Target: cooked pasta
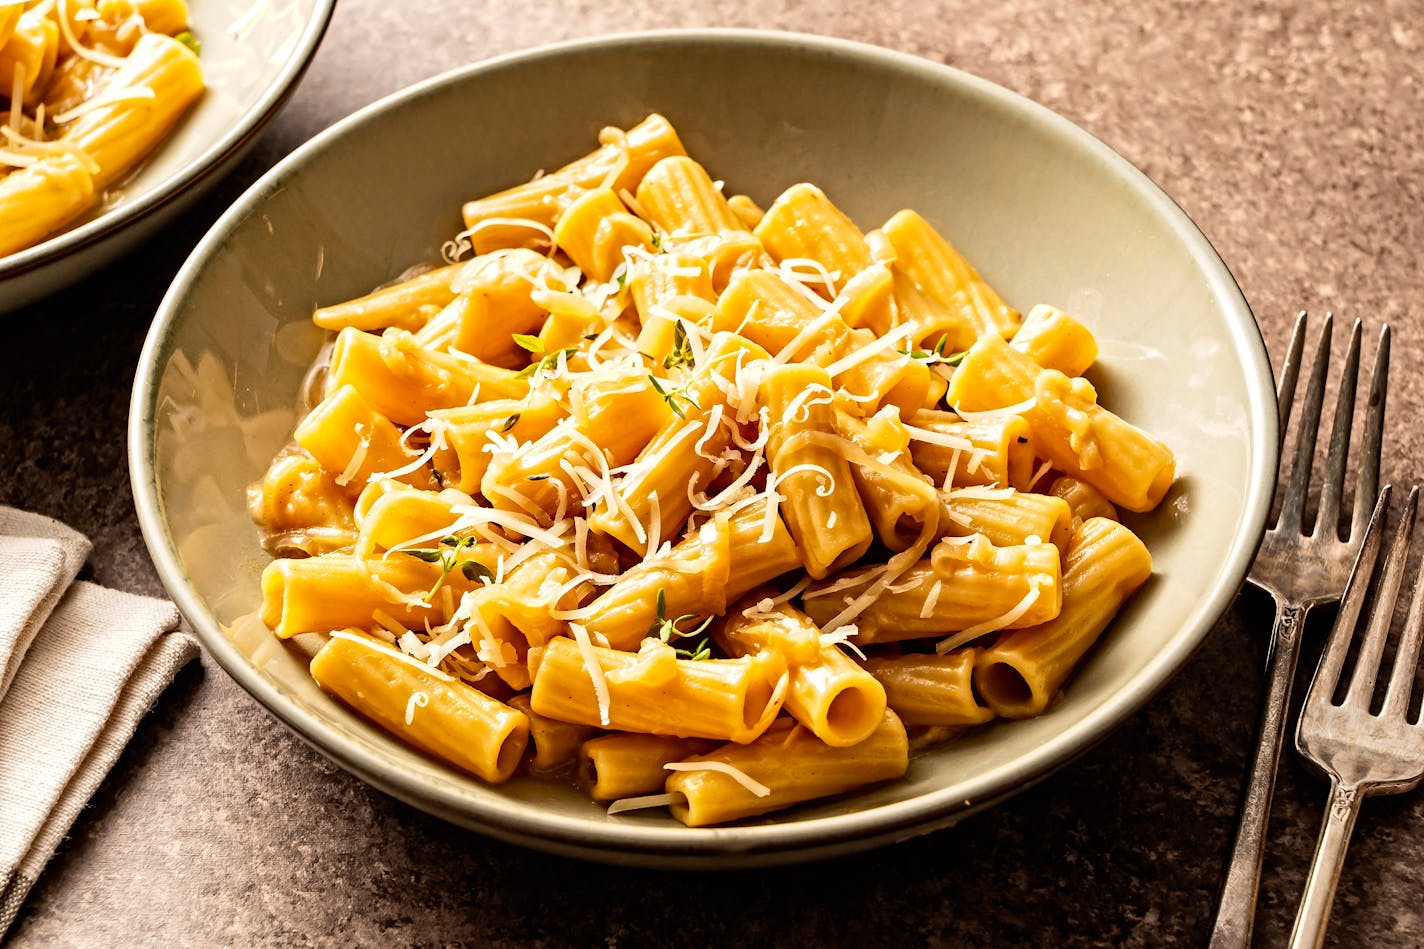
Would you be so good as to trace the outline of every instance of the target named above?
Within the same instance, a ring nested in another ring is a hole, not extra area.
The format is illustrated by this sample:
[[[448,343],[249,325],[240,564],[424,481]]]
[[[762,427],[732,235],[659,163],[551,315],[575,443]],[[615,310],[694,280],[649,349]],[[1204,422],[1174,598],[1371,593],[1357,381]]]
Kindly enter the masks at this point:
[[[105,198],[167,136],[204,89],[196,41],[188,31],[186,0],[34,0],[0,4],[0,257],[28,248],[78,219]]]
[[[595,151],[534,181],[463,205],[468,229],[446,246],[446,261],[352,300],[327,303],[313,317],[331,336],[307,413],[249,500],[275,560],[264,573],[262,618],[278,637],[328,633],[311,669],[321,686],[394,735],[487,781],[508,778],[521,754],[527,771],[575,780],[611,814],[660,806],[691,827],[734,820],[903,776],[913,750],[999,719],[1036,715],[1049,707],[1116,612],[1151,573],[1150,555],[1115,512],[1153,508],[1171,485],[1176,465],[1167,446],[1101,407],[1082,373],[1098,358],[1089,327],[1047,304],[1023,318],[928,220],[908,210],[865,232],[812,183],[795,183],[763,211],[749,196],[724,197],[722,184],[685,151],[671,123],[656,114],[629,130],[606,129]]]

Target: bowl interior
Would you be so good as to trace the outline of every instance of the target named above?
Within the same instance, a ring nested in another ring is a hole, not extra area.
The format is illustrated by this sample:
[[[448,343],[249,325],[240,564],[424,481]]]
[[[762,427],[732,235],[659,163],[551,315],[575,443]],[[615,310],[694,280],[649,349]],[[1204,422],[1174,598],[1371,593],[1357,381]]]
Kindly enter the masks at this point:
[[[1251,314],[1225,267],[1184,214],[1127,163],[1070,123],[989,83],[909,57],[835,41],[755,32],[614,37],[510,57],[434,80],[373,107],[323,134],[265,177],[223,218],[196,251],[163,304],[140,366],[132,423],[134,482],[146,536],[165,581],[210,650],[239,681],[310,742],[376,784],[437,814],[526,843],[619,859],[812,852],[817,847],[902,836],[1022,787],[1086,747],[1141,704],[1187,659],[1234,596],[1260,536],[1275,476],[1275,413],[1269,366]],[[439,245],[457,230],[460,201],[518,182],[589,150],[601,125],[631,125],[653,110],[667,115],[712,174],[765,205],[795,181],[814,181],[867,230],[904,206],[922,211],[1020,310],[1048,301],[1074,312],[1098,334],[1104,353],[1092,376],[1107,407],[1164,439],[1178,455],[1179,482],[1158,512],[1131,520],[1154,554],[1157,574],[1097,645],[1058,706],[1037,720],[994,726],[916,758],[903,781],[723,830],[690,831],[659,815],[610,818],[575,791],[529,779],[492,789],[431,762],[350,714],[316,689],[299,658],[253,621],[263,556],[243,496],[293,429],[300,380],[321,339],[308,320],[313,307],[357,295],[419,261],[437,261]]]
[[[171,133],[138,168],[108,194],[108,199],[72,224],[29,249],[0,258],[0,287],[13,278],[14,289],[3,297],[32,298],[36,292],[19,285],[20,278],[61,262],[163,205],[225,159],[248,138],[290,91],[313,53],[330,16],[335,0],[285,0],[281,3],[199,0],[189,6],[190,28],[201,44],[201,59],[206,90]],[[52,274],[48,280],[33,280],[34,284],[56,285],[63,281]],[[0,300],[0,311],[12,305],[10,300]],[[76,268],[69,279],[82,276],[81,268]],[[103,262],[98,255],[91,255],[96,265]]]

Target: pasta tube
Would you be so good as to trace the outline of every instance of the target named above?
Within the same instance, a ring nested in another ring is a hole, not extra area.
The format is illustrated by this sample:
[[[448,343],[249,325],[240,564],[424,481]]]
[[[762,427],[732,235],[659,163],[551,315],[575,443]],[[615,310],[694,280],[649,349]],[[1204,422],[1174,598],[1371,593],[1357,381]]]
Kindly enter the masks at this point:
[[[836,297],[838,288],[871,265],[870,251],[859,228],[827,198],[823,191],[810,183],[801,183],[792,186],[779,196],[756,226],[755,233],[775,260],[811,260],[821,265],[827,278],[826,284],[808,283],[811,288],[829,300]]]
[[[686,760],[666,779],[665,790],[683,795],[684,801],[669,805],[674,817],[691,827],[723,823],[780,809],[794,804],[838,794],[873,783],[902,777],[908,768],[908,742],[904,726],[893,712],[886,711],[878,728],[865,740],[849,747],[834,747],[821,742],[804,725],[783,721],[750,745],[731,745]],[[755,782],[765,794],[750,789],[723,770],[714,770],[717,765],[731,768]],[[689,767],[698,765],[713,765],[706,768]]]
[[[528,694],[519,694],[510,698],[507,704],[526,716],[529,721],[529,746],[532,753],[528,767],[531,772],[537,774],[553,772],[579,761],[582,745],[598,731],[592,727],[562,722],[540,715],[533,711]]]
[[[791,669],[784,707],[798,721],[805,725],[824,743],[838,747],[852,746],[866,739],[882,722],[886,705],[886,691],[874,677],[852,661],[835,645],[821,645],[818,628],[804,613],[784,603],[769,613],[749,618],[741,613],[733,613],[716,639],[731,656],[753,655],[767,651],[778,651]],[[813,655],[803,658],[807,640],[815,643]]]
[[[94,203],[95,189],[93,176],[80,158],[72,154],[58,153],[44,157],[31,166],[15,170],[0,178],[0,257],[31,246],[87,210]]]
[[[838,434],[850,441],[860,451],[850,460],[852,477],[880,542],[896,553],[912,546],[924,532],[927,522],[939,517],[939,500],[933,488],[910,461],[903,450],[894,450],[889,446],[877,444],[866,422],[837,407],[835,411],[835,428]],[[886,450],[892,451],[892,457],[885,459]]]
[[[348,327],[339,333],[333,348],[327,379],[329,392],[347,384],[356,390],[374,410],[397,423],[408,426],[423,423],[432,411],[464,406],[477,398],[520,398],[528,391],[528,384],[513,373],[475,360],[422,348],[407,331],[392,329],[379,336]]]
[[[451,285],[466,265],[458,263],[428,271],[400,280],[355,299],[319,308],[314,313],[313,320],[318,327],[336,332],[348,327],[369,331],[378,331],[391,326],[412,331],[420,329],[434,312],[449,305],[457,296]]]
[[[311,675],[323,688],[390,733],[437,758],[494,784],[511,778],[523,755],[529,735],[529,719],[522,713],[453,678],[429,670],[361,635],[339,634],[332,637],[310,662]]]
[[[994,712],[979,701],[973,690],[972,678],[979,649],[966,647],[942,656],[914,654],[890,657],[872,657],[863,663],[865,670],[874,676],[884,688],[888,704],[907,726],[971,726],[985,723],[994,717]]]
[[[652,224],[673,237],[696,237],[741,232],[747,230],[700,163],[684,155],[665,157],[650,168],[637,187],[636,202]]]
[[[1045,711],[1071,672],[1125,602],[1151,575],[1151,557],[1143,543],[1128,529],[1106,518],[1091,518],[1075,528],[1065,562],[1062,612],[1044,624],[1005,633],[977,658],[974,682],[987,705],[1005,718],[1028,718]]]
[[[809,576],[820,579],[859,558],[868,549],[872,536],[871,525],[845,458],[830,447],[804,436],[834,434],[833,392],[829,374],[821,368],[805,364],[775,366],[763,376],[759,394],[771,417],[767,454],[777,489],[785,498],[781,507]]]
[[[1010,342],[1012,348],[1026,355],[1043,368],[1057,370],[1071,377],[1081,376],[1096,361],[1098,350],[1096,341],[1090,331],[1074,318],[1061,310],[1046,304],[1038,304],[1031,310]]]
[[[977,485],[1011,487],[1020,491],[1027,491],[1034,469],[1034,454],[1027,423],[1020,416],[1012,415],[981,421],[963,421],[951,413],[926,410],[909,417],[909,424],[933,435],[946,436],[941,441],[931,441],[921,438],[911,442],[911,452],[915,465],[938,484],[957,486]],[[951,446],[945,442],[965,443],[968,447]]]
[[[856,619],[859,643],[890,642],[952,633],[971,639],[998,629],[1031,626],[1054,617],[1062,604],[1058,549],[1050,544],[995,547],[981,537],[966,541],[941,542],[930,558],[912,567],[886,592]],[[803,597],[805,611],[821,626],[841,611],[847,600],[864,591],[876,578],[875,568],[853,572],[825,586],[808,590]]]
[[[584,648],[565,636],[549,640],[534,675],[531,699],[534,711],[557,720],[618,730],[691,738],[705,738],[742,743],[752,741],[765,731],[781,706],[785,665],[776,654],[721,660],[674,659],[672,647],[651,639],[638,654],[589,645]]]
[[[629,569],[582,613],[590,629],[606,638],[616,649],[633,649],[658,622],[657,601],[661,592],[668,616],[721,614],[732,600],[801,564],[794,542],[781,519],[762,502],[747,507],[733,515],[714,518],[663,556],[647,559]]]
[[[904,278],[906,293],[901,297],[902,282],[897,280],[896,290],[902,318],[917,325],[918,335],[916,342],[934,349],[941,336],[947,337],[945,351],[965,350],[983,335],[1009,336],[1019,327],[1020,318],[982,278],[971,264],[919,214],[906,210],[895,215],[880,229],[895,252],[893,270]]]
[[[487,447],[493,444],[491,439],[506,437],[520,443],[533,441],[553,429],[563,414],[557,402],[547,396],[532,395],[524,399],[498,399],[454,409],[433,411],[430,415],[431,425],[439,428],[447,447],[446,451],[437,452],[433,462],[443,481],[467,493],[476,492],[493,458]]]
[[[1073,519],[1086,520],[1095,517],[1103,517],[1113,520],[1118,520],[1116,509],[1098,490],[1081,480],[1066,475],[1055,479],[1049,488],[1049,495],[1061,498],[1068,504]]]
[[[712,750],[714,743],[704,739],[686,739],[667,736],[632,733],[614,733],[591,738],[583,743],[579,751],[579,783],[595,800],[609,801],[663,791],[668,774],[663,765]]]
[[[651,251],[653,234],[648,224],[631,213],[611,188],[597,188],[574,200],[561,214],[554,230],[556,243],[583,272],[597,282],[608,282],[624,261],[625,247],[631,246]]]
[[[1035,542],[1032,538],[1055,545],[1061,551],[1066,550],[1071,530],[1072,516],[1069,506],[1062,498],[1046,495],[1007,491],[979,494],[972,488],[944,492],[940,528],[947,536],[962,537],[980,534],[996,546],[1003,547]]]
[[[106,188],[120,178],[165,137],[203,90],[203,81],[197,57],[183,44],[162,34],[148,33],[140,38],[128,58],[109,81],[109,87],[117,89],[148,89],[154,94],[152,98],[117,98],[84,114],[65,130],[61,140],[82,149],[98,166],[94,181],[96,190]]]
[[[450,620],[458,594],[472,589],[476,585],[457,569],[442,577],[442,566],[407,556],[358,558],[348,554],[335,553],[311,558],[274,560],[262,571],[260,619],[282,639],[306,632],[321,632],[349,627],[371,628],[377,625],[372,615],[379,610],[406,628],[422,628],[427,619],[433,626]],[[497,554],[492,545],[483,544],[463,550],[460,557],[478,562],[491,571],[497,566]],[[425,598],[438,584],[454,595]]]
[[[294,439],[327,470],[341,472],[335,479],[337,485],[352,485],[357,491],[378,473],[397,472],[417,459],[420,453],[404,447],[400,430],[387,418],[374,410],[351,385],[343,385],[333,391],[304,418],[294,433]],[[417,487],[432,488],[436,486],[428,468],[422,467],[389,476]]]
[[[585,191],[600,186],[619,192],[636,188],[649,168],[668,155],[685,155],[685,151],[672,125],[661,115],[653,114],[629,130],[606,129],[600,136],[601,148],[551,173],[484,198],[464,203],[462,214],[469,231],[468,238],[477,255],[501,248],[548,244],[543,230],[552,228],[562,208]]]

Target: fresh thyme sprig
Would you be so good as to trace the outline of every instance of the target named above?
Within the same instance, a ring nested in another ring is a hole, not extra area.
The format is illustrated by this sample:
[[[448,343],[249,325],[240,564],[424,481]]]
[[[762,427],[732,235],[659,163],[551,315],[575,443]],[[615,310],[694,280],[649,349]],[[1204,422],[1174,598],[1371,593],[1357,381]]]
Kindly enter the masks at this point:
[[[686,395],[686,386],[666,390],[656,376],[649,374],[648,378],[656,391],[664,400],[672,411],[680,418],[686,419],[685,408],[680,402],[695,409],[701,409],[693,397]]]
[[[671,645],[673,640],[694,638],[704,633],[712,623],[713,616],[707,616],[699,625],[688,631],[683,630],[679,624],[696,621],[698,617],[694,614],[684,614],[671,619],[666,616],[666,602],[664,589],[660,587],[657,596],[657,620],[650,628],[648,635],[659,639],[662,643]],[[703,660],[711,658],[710,636],[705,636],[690,649],[673,647],[677,657],[695,661]]]
[[[694,354],[685,325],[681,319],[675,322],[673,348],[669,354],[663,359],[662,364],[665,369],[671,369],[678,366],[693,364]]]
[[[448,535],[437,542],[439,546],[431,548],[406,548],[399,552],[425,562],[441,565],[441,575],[423,598],[428,602],[456,568],[460,570],[467,580],[491,582],[495,579],[493,572],[483,564],[473,559],[460,557],[463,552],[473,548],[477,543],[477,537]]]
[[[922,360],[929,364],[938,363],[956,367],[963,359],[968,351],[955,352],[945,356],[944,351],[947,344],[947,334],[943,334],[932,350],[917,349],[907,350],[897,350],[902,354],[918,360]]]
[[[550,352],[546,352],[544,341],[536,336],[525,334],[511,334],[514,342],[538,358],[518,373],[517,378],[526,378],[538,372],[551,371],[557,368],[561,358],[572,356],[577,351],[575,347],[567,347]]]

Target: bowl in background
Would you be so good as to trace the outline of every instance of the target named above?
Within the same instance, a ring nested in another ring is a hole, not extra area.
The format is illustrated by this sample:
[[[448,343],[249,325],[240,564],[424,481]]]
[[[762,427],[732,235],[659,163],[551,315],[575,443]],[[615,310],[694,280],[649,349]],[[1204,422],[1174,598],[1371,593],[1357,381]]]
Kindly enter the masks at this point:
[[[140,361],[129,422],[131,473],[141,525],[162,579],[211,654],[241,685],[308,742],[363,779],[433,814],[509,841],[599,860],[671,866],[724,866],[791,861],[857,850],[941,827],[1036,781],[1089,747],[1144,704],[1190,656],[1234,598],[1261,536],[1276,476],[1277,426],[1270,367],[1254,319],[1226,267],[1185,214],[1128,162],[1061,117],[986,81],[902,54],[825,38],[763,32],[691,31],[608,37],[512,55],[437,77],[368,107],[323,133],[271,170],[222,217],[186,262],[158,312]],[[991,726],[915,757],[904,780],[729,827],[692,830],[659,813],[612,817],[569,787],[522,777],[495,788],[463,776],[393,739],[320,692],[297,656],[255,621],[264,556],[243,499],[296,424],[300,382],[322,339],[309,320],[313,307],[359,295],[420,261],[438,262],[440,246],[460,228],[459,204],[586,153],[603,125],[629,126],[654,110],[669,117],[692,154],[729,188],[766,204],[792,182],[813,181],[865,228],[914,206],[944,232],[1014,306],[1053,302],[1078,315],[1099,335],[1103,356],[1092,374],[1107,406],[1166,441],[1177,453],[1179,482],[1156,513],[1131,520],[1155,556],[1157,573],[1104,635],[1053,711],[1037,719]]]
[[[336,0],[198,0],[189,6],[190,29],[202,45],[200,57],[206,90],[179,123],[103,205],[33,247],[0,258],[0,314],[16,309],[83,278],[144,241],[235,166],[265,125],[293,92],[321,42]]]

